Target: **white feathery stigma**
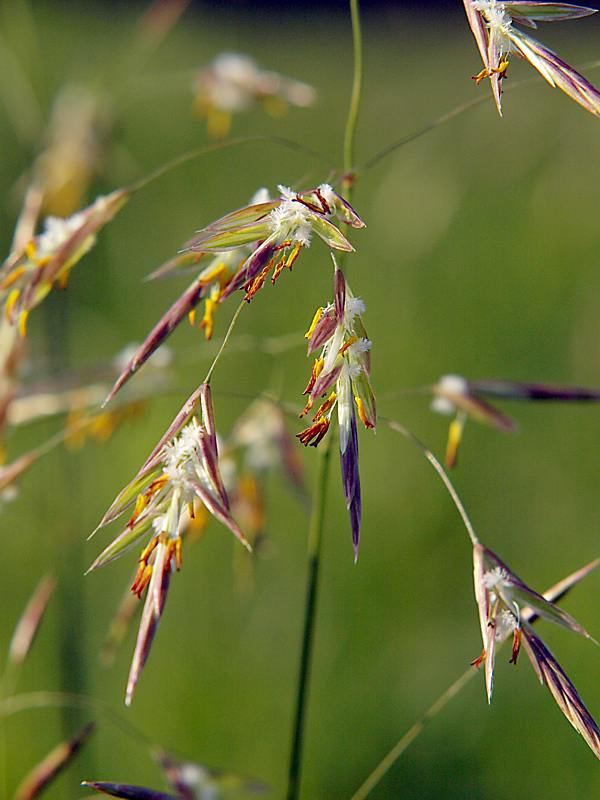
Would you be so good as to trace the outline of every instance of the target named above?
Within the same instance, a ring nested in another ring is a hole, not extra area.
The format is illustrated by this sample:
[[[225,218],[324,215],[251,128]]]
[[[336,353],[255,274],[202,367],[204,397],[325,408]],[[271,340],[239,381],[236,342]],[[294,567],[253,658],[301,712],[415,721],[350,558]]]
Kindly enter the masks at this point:
[[[503,569],[499,567],[495,567],[494,569],[486,572],[483,576],[482,580],[485,587],[488,591],[498,594],[501,589],[510,585],[510,578],[507,572]]]

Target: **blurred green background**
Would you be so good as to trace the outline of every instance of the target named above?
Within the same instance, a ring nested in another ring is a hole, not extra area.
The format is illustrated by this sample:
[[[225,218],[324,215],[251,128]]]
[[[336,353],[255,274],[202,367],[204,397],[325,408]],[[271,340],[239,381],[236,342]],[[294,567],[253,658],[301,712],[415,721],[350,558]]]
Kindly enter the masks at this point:
[[[382,416],[401,420],[441,455],[448,421],[429,412],[427,396],[396,393],[454,371],[469,377],[600,384],[600,141],[598,121],[538,79],[506,94],[502,121],[489,101],[422,136],[359,177],[353,201],[368,227],[352,236],[357,252],[348,260],[349,282],[367,304],[366,324],[373,343],[373,379]],[[36,1],[29,7],[15,0],[2,5],[3,97],[0,120],[3,251],[8,253],[19,202],[19,180],[44,142],[27,123],[29,84],[43,122],[61,85],[74,80],[105,94],[114,114],[113,142],[91,197],[133,180],[166,160],[206,141],[205,124],[192,113],[192,73],[222,50],[246,51],[263,65],[317,86],[316,106],[273,120],[259,109],[235,117],[232,135],[274,134],[296,140],[324,154],[323,161],[267,143],[249,144],[201,158],[165,176],[135,197],[74,272],[67,293],[56,293],[30,317],[31,374],[49,374],[58,362],[77,369],[108,361],[131,340],[140,340],[189,279],[142,285],[141,278],[176,251],[194,230],[247,201],[258,186],[321,182],[339,165],[352,65],[349,19],[342,13],[256,12],[206,4],[187,14],[161,46],[140,59],[131,40],[143,4],[127,3],[108,15],[103,4]],[[82,573],[116,529],[85,540],[120,487],[133,475],[182,402],[203,377],[212,350],[185,324],[170,340],[178,366],[173,392],[155,399],[139,424],[123,426],[105,446],[88,445],[78,453],[54,452],[24,476],[19,497],[1,510],[0,647],[4,651],[23,606],[41,575],[52,570],[61,582],[17,690],[73,690],[98,697],[153,741],[203,763],[263,778],[278,799],[284,792],[305,590],[307,518],[281,475],[271,475],[268,489],[269,548],[254,560],[254,588],[243,593],[235,583],[232,536],[213,523],[203,541],[186,549],[184,569],[173,580],[166,611],[131,709],[122,705],[134,631],[109,672],[98,663],[98,649],[134,566],[135,552],[83,580]],[[364,519],[359,561],[355,567],[336,459],[331,482],[307,728],[302,798],[346,800],[395,741],[480,652],[469,543],[444,489],[416,448],[381,425],[376,434],[360,434]],[[519,420],[520,432],[512,437],[469,423],[455,480],[482,540],[540,591],[599,554],[600,407],[506,404],[501,407]],[[591,753],[538,684],[525,656],[514,670],[501,654],[491,710],[479,677],[432,723],[374,791],[372,798],[529,800],[598,796],[600,775]],[[481,65],[461,11],[433,16],[365,5],[365,82],[357,145],[358,161],[488,89],[469,80]],[[298,332],[298,347],[278,356],[234,350],[222,360],[213,379],[218,425],[226,433],[253,396],[267,389],[298,405],[310,369],[301,337],[317,306],[331,298],[331,264],[325,248],[318,241],[274,287],[265,286],[241,318],[236,335],[278,336]],[[80,779],[110,779],[162,788],[161,778],[144,745],[101,715],[38,709],[7,720],[7,774],[0,790],[11,796],[23,775],[69,730],[93,716],[100,725],[87,750],[45,796],[81,797]],[[543,623],[539,629],[597,718],[600,653],[590,643]],[[600,24],[594,19],[543,28],[540,38],[578,66],[598,57]],[[600,576],[592,575],[568,600],[565,607],[599,638]],[[16,456],[53,434],[60,422],[51,420],[11,434],[8,456]],[[511,64],[509,85],[533,75],[526,64]],[[308,484],[314,484],[317,456],[302,450]],[[215,336],[222,335],[234,305],[221,309]]]

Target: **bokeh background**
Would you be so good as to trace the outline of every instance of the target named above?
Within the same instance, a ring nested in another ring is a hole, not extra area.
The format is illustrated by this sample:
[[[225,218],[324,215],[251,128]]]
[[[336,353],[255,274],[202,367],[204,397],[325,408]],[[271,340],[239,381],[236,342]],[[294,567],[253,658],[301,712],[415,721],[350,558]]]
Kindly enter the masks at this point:
[[[448,421],[429,412],[427,396],[403,392],[444,374],[600,385],[600,142],[598,121],[538,79],[506,93],[502,121],[488,100],[420,137],[360,176],[353,198],[368,227],[354,236],[357,253],[348,260],[350,284],[365,301],[380,414],[402,421],[441,455]],[[83,84],[103,96],[112,119],[111,138],[90,198],[141,176],[158,164],[206,141],[205,124],[192,113],[193,72],[223,50],[247,52],[263,65],[317,86],[316,106],[273,120],[259,109],[235,117],[232,135],[274,134],[296,140],[323,154],[322,160],[263,142],[215,153],[166,175],[135,197],[74,272],[67,293],[56,293],[30,319],[31,376],[105,363],[128,343],[143,336],[189,278],[142,285],[143,276],[175,252],[194,230],[247,200],[258,186],[320,182],[339,164],[353,60],[348,16],[340,5],[197,3],[159,47],[140,56],[131,44],[142,3],[55,2],[10,0],[1,8],[0,233],[7,253],[20,201],[21,177],[43,145],[43,126],[57,92],[67,81]],[[177,369],[171,391],[155,398],[137,424],[123,426],[105,446],[49,455],[24,477],[17,500],[1,508],[0,653],[36,581],[50,570],[61,582],[17,690],[70,690],[97,697],[151,740],[199,762],[263,778],[278,799],[284,792],[305,590],[307,514],[280,474],[271,475],[268,487],[268,547],[252,561],[253,586],[239,587],[234,566],[234,541],[217,523],[186,554],[132,708],[122,705],[134,631],[108,672],[97,661],[101,642],[133,569],[135,553],[84,579],[81,575],[112,533],[85,541],[117,491],[132,476],[189,392],[198,385],[214,352],[193,329],[183,325],[171,339]],[[355,567],[337,467],[331,480],[306,739],[303,799],[348,799],[386,751],[480,651],[468,539],[444,489],[416,448],[384,427],[360,439],[365,523],[359,561]],[[520,432],[512,437],[469,423],[455,480],[482,540],[540,591],[599,554],[600,407],[506,404],[501,407],[519,420]],[[525,657],[514,670],[503,653],[498,662],[496,694],[490,710],[478,677],[435,719],[371,795],[375,799],[433,800],[595,797],[600,777],[594,757],[538,683]],[[358,162],[488,89],[469,80],[481,66],[460,5],[366,4],[364,97],[357,139]],[[234,347],[219,365],[213,382],[219,425],[226,433],[254,395],[266,390],[299,404],[309,368],[301,337],[316,307],[331,296],[331,266],[325,248],[316,241],[291,274],[261,292],[241,318],[237,335],[276,337],[298,333],[298,346],[277,356]],[[85,753],[45,795],[49,798],[82,797],[81,778],[112,779],[162,788],[161,778],[144,744],[104,715],[42,708],[12,716],[6,723],[6,773],[0,787],[9,797],[30,767],[79,723],[95,717],[100,725]],[[598,718],[600,653],[590,643],[543,623],[539,629]],[[600,23],[593,19],[546,27],[539,36],[577,66],[599,58]],[[592,574],[565,605],[597,638],[600,576]],[[7,451],[13,457],[50,436],[62,423],[52,420],[10,434]],[[308,484],[313,487],[317,457],[313,450],[301,453]],[[527,64],[513,64],[508,86],[532,75]],[[232,306],[219,314],[216,337],[223,334]]]

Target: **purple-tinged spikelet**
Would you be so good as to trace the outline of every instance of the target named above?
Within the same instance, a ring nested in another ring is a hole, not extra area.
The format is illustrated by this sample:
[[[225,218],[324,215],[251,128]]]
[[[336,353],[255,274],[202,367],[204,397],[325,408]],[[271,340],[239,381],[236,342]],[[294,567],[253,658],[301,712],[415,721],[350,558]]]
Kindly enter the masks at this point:
[[[477,83],[489,78],[493,96],[498,110],[502,116],[502,83],[507,73],[510,54],[514,53],[530,63],[552,87],[557,87],[595,116],[600,116],[600,92],[572,67],[535,39],[513,25],[515,23],[536,29],[538,21],[551,22],[578,18],[596,13],[597,9],[564,3],[532,2],[504,2],[500,0],[463,0],[469,24],[482,58],[484,69],[474,78]]]

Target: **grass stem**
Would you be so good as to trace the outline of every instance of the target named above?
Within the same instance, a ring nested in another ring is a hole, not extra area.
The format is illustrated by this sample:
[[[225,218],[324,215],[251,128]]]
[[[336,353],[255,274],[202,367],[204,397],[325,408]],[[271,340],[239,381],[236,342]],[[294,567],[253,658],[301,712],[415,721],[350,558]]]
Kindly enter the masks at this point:
[[[325,518],[326,500],[334,438],[334,431],[330,430],[320,458],[316,493],[309,526],[307,583],[302,642],[296,696],[296,701],[288,775],[287,800],[298,800],[302,771],[302,755],[307,701],[318,599],[318,582]],[[343,143],[343,167],[345,174],[351,175],[354,159],[354,143],[360,105],[362,81],[362,45],[359,0],[349,0],[353,39],[354,59],[353,84]],[[353,181],[349,179],[343,188],[345,199],[350,200]]]

